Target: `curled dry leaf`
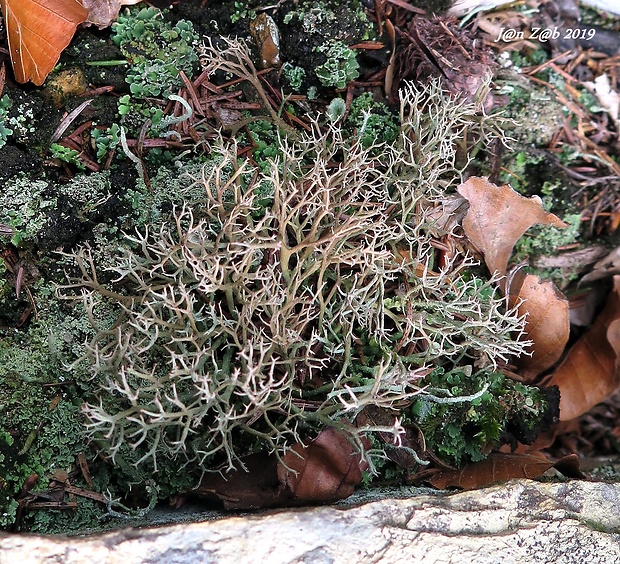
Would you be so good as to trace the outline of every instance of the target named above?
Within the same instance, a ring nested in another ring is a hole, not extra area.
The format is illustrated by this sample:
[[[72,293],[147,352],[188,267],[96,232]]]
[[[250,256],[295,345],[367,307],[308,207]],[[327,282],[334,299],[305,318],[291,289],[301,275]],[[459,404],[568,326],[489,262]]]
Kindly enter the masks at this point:
[[[349,441],[342,435],[332,428],[323,430],[308,446],[299,443],[291,448],[283,458],[278,470],[278,476],[282,485],[290,489],[298,501],[328,502],[346,498],[353,493],[355,486],[360,484],[362,479],[362,471],[368,466],[360,460],[360,456]]]
[[[603,309],[594,322],[592,326],[572,347],[565,358],[545,384],[558,386],[561,394],[560,409],[560,421],[567,421],[579,416],[588,411],[597,404],[603,401],[617,389],[620,384],[620,368],[618,358],[620,351],[620,276],[616,275],[614,279],[614,287]]]
[[[218,501],[227,509],[251,509],[301,505],[310,502],[320,503],[344,499],[353,493],[355,486],[362,482],[362,470],[367,468],[348,440],[333,429],[329,428],[323,431],[309,444],[298,443],[291,448],[280,462],[274,454],[260,452],[242,458],[243,468],[238,468],[224,474],[206,474],[198,487],[186,494],[212,501]]]
[[[521,376],[525,382],[530,382],[538,375],[558,361],[563,352],[569,337],[570,330],[568,301],[555,286],[551,280],[542,282],[538,276],[530,274],[523,274],[512,279],[510,286],[509,305],[513,307],[518,304],[518,315],[526,315],[525,338],[532,341],[531,356],[523,355],[514,362]]]
[[[470,206],[463,223],[463,228],[470,241],[483,253],[485,261],[491,273],[497,271],[501,275],[505,274],[509,258],[518,239],[532,226],[538,223],[557,226],[561,228],[567,225],[552,213],[545,212],[538,197],[525,198],[506,185],[499,187],[484,178],[472,177],[458,187],[457,191],[469,201]]]
[[[459,470],[440,470],[424,481],[439,489],[454,487],[469,490],[486,486],[498,482],[502,482],[516,478],[522,478],[531,479],[539,477],[553,467],[568,477],[583,478],[583,474],[579,470],[578,456],[574,454],[566,456],[555,462],[550,462],[542,453],[521,454],[499,453],[491,453],[488,458],[482,461],[469,464]]]
[[[9,49],[16,79],[20,84],[30,80],[36,85],[40,86],[56,64],[62,52],[70,42],[78,25],[86,20],[87,12],[78,0],[0,0],[3,15],[7,32]]]
[[[121,7],[125,5],[133,5],[138,3],[143,0],[82,0],[82,4],[88,11],[87,23],[94,24],[100,29],[110,26],[112,22],[116,20],[118,16]]]

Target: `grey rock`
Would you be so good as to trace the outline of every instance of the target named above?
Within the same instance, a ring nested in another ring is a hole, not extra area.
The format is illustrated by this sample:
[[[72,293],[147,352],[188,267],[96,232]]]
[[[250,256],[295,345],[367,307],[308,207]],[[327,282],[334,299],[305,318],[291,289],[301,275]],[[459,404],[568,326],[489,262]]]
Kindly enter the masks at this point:
[[[97,536],[77,538],[58,538],[29,535],[0,535],[0,563],[80,563],[165,564],[198,563],[236,564],[243,562],[337,564],[382,563],[410,563],[423,558],[425,563],[473,562],[477,564],[546,563],[620,563],[620,484],[585,482],[548,483],[520,480],[480,490],[447,495],[419,495],[403,499],[386,498],[351,507],[336,506],[287,510],[244,516],[226,517],[213,521],[136,529],[126,529]]]

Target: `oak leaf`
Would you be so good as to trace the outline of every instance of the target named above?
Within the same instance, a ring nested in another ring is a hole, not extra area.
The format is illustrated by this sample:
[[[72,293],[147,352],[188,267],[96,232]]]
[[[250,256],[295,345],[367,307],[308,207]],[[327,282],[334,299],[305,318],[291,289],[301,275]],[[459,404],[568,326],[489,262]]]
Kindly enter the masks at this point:
[[[349,441],[342,435],[332,428],[326,428],[308,446],[300,443],[293,446],[283,458],[282,462],[278,469],[278,476],[282,485],[289,488],[293,493],[296,499],[302,501],[325,502],[334,501],[348,497],[353,493],[355,486],[360,484],[362,479],[362,470],[367,469],[367,464],[360,461],[360,456]]]
[[[294,505],[294,497],[290,491],[282,487],[278,479],[278,467],[280,463],[275,455],[263,451],[243,457],[240,461],[244,468],[238,468],[222,473],[205,473],[197,487],[185,494],[193,496],[212,502],[220,502],[227,510],[256,509]]]
[[[83,23],[92,23],[101,29],[110,25],[117,18],[121,6],[137,4],[140,0],[77,0],[0,0],[0,7],[2,11],[8,36],[9,50],[16,80],[21,83],[32,81],[35,85],[40,86],[57,63],[63,50],[68,46],[78,26]]]
[[[81,0],[83,5],[88,11],[87,23],[94,24],[100,29],[110,26],[117,18],[121,7],[125,5],[134,5],[144,0]]]
[[[612,394],[620,386],[620,275],[613,277],[614,287],[608,298],[607,303],[590,328],[571,348],[565,358],[548,380],[545,381],[545,385],[558,385],[561,394],[560,409],[560,421],[568,421],[585,413]]]
[[[511,279],[509,301],[510,308],[516,306],[519,316],[526,315],[525,338],[532,342],[532,356],[523,355],[514,361],[520,375],[526,382],[530,382],[541,373],[555,364],[560,358],[568,341],[570,330],[570,318],[568,301],[557,289],[551,280],[543,281],[535,274],[519,274]]]
[[[20,84],[30,80],[39,87],[56,64],[62,52],[70,42],[78,25],[86,20],[87,11],[78,0],[0,0],[1,7],[7,32],[9,49],[16,79]]]
[[[517,478],[533,479],[539,477],[553,467],[566,476],[584,478],[579,470],[578,457],[574,454],[566,456],[555,462],[549,461],[542,453],[521,454],[499,453],[491,453],[488,458],[482,461],[468,464],[460,470],[440,470],[424,481],[439,489],[454,487],[469,490],[486,486],[498,482],[502,482]]]
[[[241,458],[242,468],[234,469],[224,474],[205,474],[199,486],[186,494],[212,501],[219,501],[227,509],[251,509],[284,506],[297,506],[311,502],[318,503],[334,501],[348,497],[362,480],[362,471],[368,467],[347,439],[332,428],[321,431],[315,439],[307,443],[299,442],[292,446],[280,461],[274,453],[260,452]],[[363,439],[366,449],[371,445]]]
[[[532,226],[538,223],[560,227],[567,227],[557,216],[544,210],[538,197],[526,198],[517,193],[508,185],[498,187],[485,178],[471,177],[457,188],[458,192],[469,201],[469,209],[463,223],[464,232],[472,243],[483,253],[486,264],[492,274],[497,271],[501,276],[505,275],[509,258],[518,239]]]

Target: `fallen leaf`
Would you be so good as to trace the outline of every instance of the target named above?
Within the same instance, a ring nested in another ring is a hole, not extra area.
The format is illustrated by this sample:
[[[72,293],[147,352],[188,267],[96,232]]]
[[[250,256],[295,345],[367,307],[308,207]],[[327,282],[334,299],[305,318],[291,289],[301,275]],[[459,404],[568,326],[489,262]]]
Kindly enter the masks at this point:
[[[613,277],[614,287],[608,298],[605,306],[594,322],[591,328],[572,346],[564,360],[545,383],[545,385],[558,385],[561,394],[560,409],[560,421],[567,421],[579,416],[588,411],[597,404],[603,401],[617,389],[620,384],[620,371],[618,359],[620,352],[620,276]]]
[[[62,52],[70,42],[78,25],[86,20],[87,12],[78,0],[0,0],[0,5],[3,14],[8,37],[8,45],[16,80],[22,84],[30,80],[39,87],[56,64]]]
[[[604,257],[594,264],[591,272],[582,277],[579,284],[581,285],[601,279],[609,277],[616,274],[620,274],[620,247],[616,247],[613,251],[606,253]]]
[[[300,443],[292,447],[283,458],[282,462],[278,469],[278,476],[282,485],[289,488],[299,501],[328,502],[346,498],[352,494],[356,485],[360,485],[362,478],[362,470],[367,468],[366,464],[361,462],[359,454],[345,437],[332,428],[328,428],[323,431],[307,446]]]
[[[563,228],[567,225],[556,216],[543,210],[539,197],[525,198],[506,185],[499,187],[482,177],[471,177],[457,188],[458,192],[469,201],[470,206],[463,222],[463,228],[470,241],[483,253],[485,261],[490,272],[497,272],[501,275],[505,274],[509,258],[516,242],[532,225],[539,223]]]
[[[538,276],[531,274],[523,274],[518,281],[514,277],[510,287],[509,305],[513,307],[518,304],[517,310],[519,315],[526,315],[525,339],[532,341],[531,356],[522,355],[513,362],[518,369],[518,373],[525,382],[529,382],[560,359],[570,335],[569,308],[568,300],[561,294],[552,281],[542,281]]]
[[[436,488],[441,489],[453,487],[469,490],[487,486],[496,482],[503,482],[516,478],[522,478],[531,479],[539,477],[552,467],[569,477],[584,478],[579,469],[578,458],[576,454],[567,455],[555,462],[550,461],[540,453],[524,454],[498,453],[491,453],[488,458],[482,461],[469,464],[459,470],[440,470],[424,481]]]
[[[116,20],[118,16],[121,7],[125,5],[135,5],[143,0],[82,0],[83,6],[87,9],[88,13],[87,23],[94,24],[100,29],[110,26],[112,22]]]
[[[570,318],[570,322],[572,326],[577,326],[586,328],[592,325],[597,314],[602,308],[609,295],[609,285],[604,281],[596,281],[589,287],[572,293],[569,300]]]
[[[279,462],[276,456],[261,452],[242,458],[245,469],[239,468],[223,474],[209,473],[204,475],[198,487],[186,494],[210,501],[219,501],[227,510],[254,509],[291,505],[293,500],[292,492],[281,487],[278,477],[278,466]]]
[[[345,498],[352,494],[356,485],[361,483],[363,470],[367,467],[348,440],[332,428],[327,428],[308,444],[298,443],[289,450],[281,461],[273,454],[260,452],[242,458],[243,467],[223,474],[206,474],[198,487],[187,494],[211,501],[219,501],[227,509],[252,509],[302,505],[311,502],[317,503],[334,501]]]

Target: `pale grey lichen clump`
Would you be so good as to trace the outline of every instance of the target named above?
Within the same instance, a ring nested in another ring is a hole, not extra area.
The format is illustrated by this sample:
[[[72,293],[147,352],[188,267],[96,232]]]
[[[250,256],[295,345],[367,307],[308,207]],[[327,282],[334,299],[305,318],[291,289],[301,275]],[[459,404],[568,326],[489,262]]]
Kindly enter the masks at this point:
[[[444,233],[428,211],[460,177],[456,168],[457,143],[466,135],[491,136],[488,118],[481,119],[473,105],[444,98],[437,84],[419,91],[409,84],[401,94],[401,133],[393,143],[364,149],[358,138],[346,139],[337,123],[315,129],[294,141],[281,138],[278,155],[267,172],[237,158],[236,143],[220,141],[210,147],[217,160],[194,178],[188,190],[204,189],[203,201],[175,208],[169,222],[127,235],[128,246],[113,258],[113,282],[103,283],[88,248],[73,255],[83,274],[60,290],[82,300],[95,327],[97,318],[96,303],[103,298],[121,307],[123,313],[112,328],[101,328],[86,348],[92,376],[102,383],[100,399],[84,406],[89,432],[114,455],[126,441],[157,468],[157,458],[182,455],[208,469],[217,464],[235,468],[242,454],[265,447],[279,453],[310,430],[325,426],[337,427],[361,447],[361,435],[371,429],[354,427],[353,419],[365,405],[404,408],[425,392],[419,381],[431,366],[459,363],[493,368],[498,360],[522,353],[527,343],[516,340],[525,323],[493,289],[493,281],[481,281],[471,271],[473,260],[459,251],[442,266],[433,264],[433,242]],[[272,186],[269,202],[257,200],[256,189]],[[396,443],[403,430],[396,418],[395,426],[381,429],[393,433]]]

